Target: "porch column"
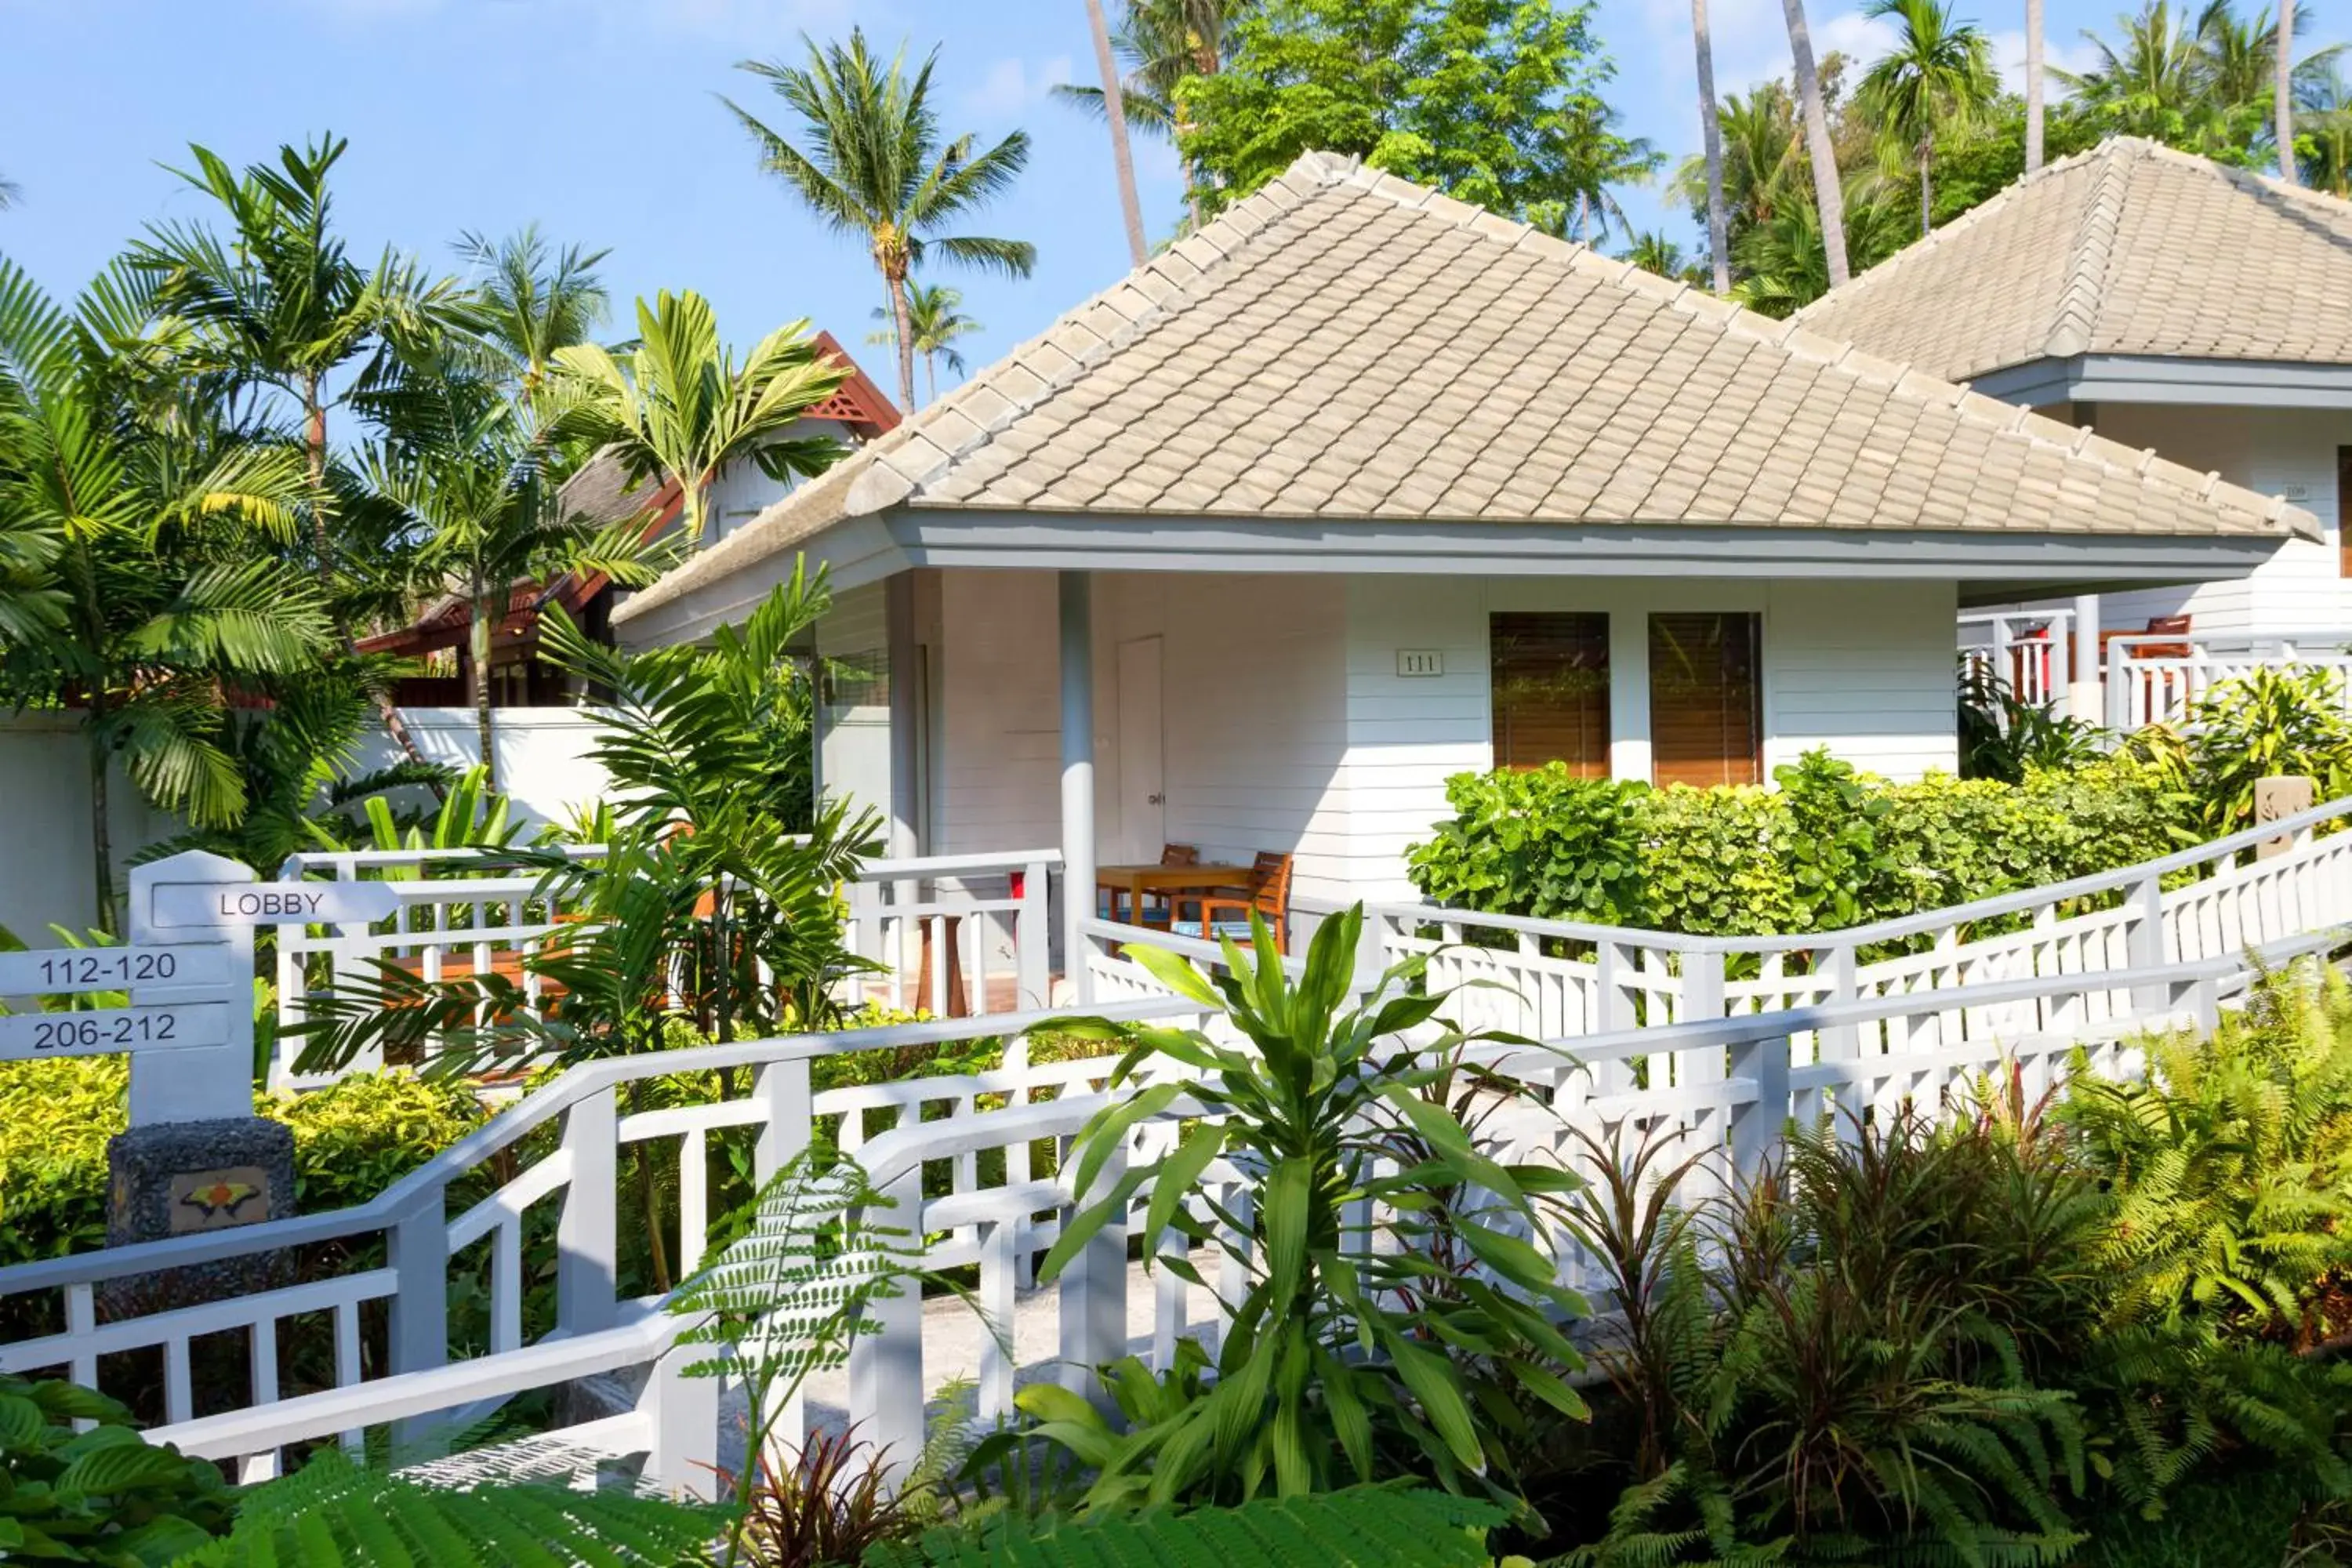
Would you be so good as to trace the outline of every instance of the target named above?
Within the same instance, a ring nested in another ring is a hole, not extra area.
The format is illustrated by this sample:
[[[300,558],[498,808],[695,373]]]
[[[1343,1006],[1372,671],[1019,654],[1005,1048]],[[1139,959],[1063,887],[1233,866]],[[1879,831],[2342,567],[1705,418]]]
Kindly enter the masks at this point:
[[[1058,574],[1062,843],[1065,875],[1063,919],[1064,965],[1076,1002],[1091,1002],[1090,985],[1085,964],[1086,942],[1081,923],[1094,914],[1097,864],[1094,755],[1094,679],[1090,574],[1066,570]]]
[[[1609,663],[1610,680],[1609,710],[1611,724],[1610,759],[1612,777],[1621,781],[1650,782],[1654,773],[1650,711],[1649,616],[1646,610],[1613,610],[1609,615],[1610,637]]]
[[[2100,649],[2101,620],[2100,595],[2078,595],[2073,603],[2074,634],[2066,711],[2074,718],[2100,725],[2105,722],[2103,679],[2103,661]]]
[[[912,858],[921,853],[919,752],[918,727],[921,721],[919,698],[920,652],[916,632],[914,579],[912,571],[901,571],[884,584],[889,708],[890,826],[888,852],[892,858]]]

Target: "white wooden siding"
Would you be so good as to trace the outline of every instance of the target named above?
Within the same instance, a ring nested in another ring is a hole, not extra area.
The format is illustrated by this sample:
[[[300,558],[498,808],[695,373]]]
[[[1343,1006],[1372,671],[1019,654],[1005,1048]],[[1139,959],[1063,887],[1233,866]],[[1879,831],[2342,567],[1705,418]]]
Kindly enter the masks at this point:
[[[891,803],[888,710],[886,702],[849,704],[821,703],[816,716],[818,789],[829,799],[845,798],[887,816]],[[890,674],[887,669],[887,641],[884,588],[878,584],[854,588],[836,595],[829,611],[815,628],[815,646],[822,659],[848,661]]]
[[[2151,617],[2189,613],[2198,633],[2276,636],[2352,626],[2352,595],[2339,569],[2336,448],[2352,443],[2352,412],[2319,409],[2282,409],[2109,403],[2072,411],[2076,423],[2092,423],[2100,434],[2134,447],[2150,447],[2173,461],[2264,493],[2283,494],[2316,516],[2327,531],[2326,542],[2290,542],[2248,578],[2189,586],[2114,593],[2102,597],[2102,621],[2108,629],[2137,630]]]
[[[1601,611],[1612,615],[1612,763],[1621,776],[1647,776],[1645,662],[1624,655],[1646,652],[1646,618],[1653,610],[1748,612],[1762,616],[1765,774],[1819,745],[1864,769],[1903,781],[1957,765],[1952,625],[1957,592],[1950,583],[1568,579],[1527,577],[1427,579],[1369,575],[1349,578],[1347,765],[1340,784],[1349,805],[1344,865],[1352,897],[1404,895],[1403,852],[1446,814],[1443,784],[1452,774],[1492,766],[1487,617],[1496,611]],[[1435,649],[1444,660],[1441,677],[1399,676],[1400,650]]]

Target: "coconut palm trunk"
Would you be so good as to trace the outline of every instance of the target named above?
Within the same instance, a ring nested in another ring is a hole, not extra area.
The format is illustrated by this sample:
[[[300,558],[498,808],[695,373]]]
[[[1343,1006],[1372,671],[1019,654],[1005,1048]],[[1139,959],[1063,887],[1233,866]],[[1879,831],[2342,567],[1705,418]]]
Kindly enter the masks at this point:
[[[1706,182],[1707,222],[1714,291],[1719,296],[1728,297],[1731,286],[1728,254],[1727,209],[1725,190],[1722,132],[1715,92],[1710,29],[1706,0],[1691,0]]]
[[[103,728],[104,691],[93,690],[89,696],[89,710],[85,726],[88,743],[91,811],[94,908],[99,929],[111,934],[121,934],[112,882],[110,783],[110,758],[100,737]]]
[[[915,375],[915,353],[905,270],[902,267],[894,272],[886,268],[886,279],[889,290],[894,321],[901,408],[911,411],[916,407]]]
[[[2044,0],[2026,0],[2025,116],[2024,173],[2031,174],[2042,167],[2044,155],[2044,61],[2043,57]]]
[[[1134,265],[1141,267],[1150,258],[1142,217],[1120,81],[1106,16],[1100,0],[1087,0],[1087,8],[1103,91],[1103,100],[1126,231]]]
[[[479,754],[488,791],[495,791],[499,788],[492,701],[491,669],[495,625],[505,605],[494,604],[482,580],[478,575],[471,584],[470,652],[471,699],[475,712]]]
[[[1791,46],[1794,74],[1805,120],[1808,153],[1819,211],[1829,288],[1838,288],[1850,279],[1842,188],[1802,0],[1782,0]]]
[[[2293,38],[2294,21],[2294,0],[2280,0],[2275,60],[2274,111],[2280,179],[2290,184],[2299,184],[2299,173],[2295,157],[2293,125]]]
[[[1932,139],[1923,138],[1918,148],[1918,163],[1920,195],[1920,219],[1922,238],[1927,237],[1932,233],[1932,195],[1931,167],[1933,153]]]

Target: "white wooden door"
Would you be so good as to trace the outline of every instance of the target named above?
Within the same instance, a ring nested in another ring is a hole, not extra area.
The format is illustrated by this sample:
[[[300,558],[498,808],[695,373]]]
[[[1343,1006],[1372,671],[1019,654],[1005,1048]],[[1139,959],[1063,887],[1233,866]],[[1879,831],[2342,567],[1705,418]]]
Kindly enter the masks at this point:
[[[1160,856],[1165,830],[1161,666],[1162,640],[1157,636],[1121,642],[1118,647],[1118,742],[1120,839],[1117,858],[1129,862],[1155,862]]]

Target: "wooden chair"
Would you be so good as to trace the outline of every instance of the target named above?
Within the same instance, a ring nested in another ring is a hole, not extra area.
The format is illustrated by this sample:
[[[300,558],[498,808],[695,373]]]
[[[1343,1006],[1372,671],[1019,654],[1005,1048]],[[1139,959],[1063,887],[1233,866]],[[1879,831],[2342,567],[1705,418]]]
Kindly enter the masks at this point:
[[[1173,934],[1212,941],[1224,934],[1244,943],[1252,938],[1250,917],[1253,910],[1264,917],[1273,933],[1277,952],[1286,953],[1286,926],[1294,858],[1290,853],[1261,852],[1255,856],[1248,888],[1214,890],[1197,898],[1188,894],[1182,900],[1194,917],[1171,922]]]

